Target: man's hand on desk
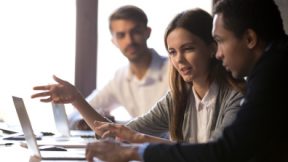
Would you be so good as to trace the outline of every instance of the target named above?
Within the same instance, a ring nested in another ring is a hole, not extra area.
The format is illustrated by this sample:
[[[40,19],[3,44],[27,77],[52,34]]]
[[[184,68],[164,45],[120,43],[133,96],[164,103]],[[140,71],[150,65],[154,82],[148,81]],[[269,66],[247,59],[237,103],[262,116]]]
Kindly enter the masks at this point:
[[[117,142],[111,139],[104,139],[106,140],[102,140],[95,142],[87,144],[86,151],[86,158],[89,162],[93,162],[93,157],[96,157],[104,161],[111,162],[127,162],[131,160],[140,160],[140,158],[138,154],[138,147],[137,145],[125,144]]]

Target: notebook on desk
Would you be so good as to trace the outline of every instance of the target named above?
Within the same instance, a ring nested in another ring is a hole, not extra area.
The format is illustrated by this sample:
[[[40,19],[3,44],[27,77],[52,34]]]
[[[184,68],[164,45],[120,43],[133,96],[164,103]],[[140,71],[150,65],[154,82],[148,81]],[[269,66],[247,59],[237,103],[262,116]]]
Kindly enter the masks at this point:
[[[84,149],[81,151],[76,152],[64,151],[41,151],[38,147],[37,141],[34,134],[30,120],[25,107],[24,102],[22,98],[12,96],[14,104],[20,123],[23,132],[27,143],[28,149],[31,155],[34,156],[38,157],[44,160],[85,160],[85,153]]]

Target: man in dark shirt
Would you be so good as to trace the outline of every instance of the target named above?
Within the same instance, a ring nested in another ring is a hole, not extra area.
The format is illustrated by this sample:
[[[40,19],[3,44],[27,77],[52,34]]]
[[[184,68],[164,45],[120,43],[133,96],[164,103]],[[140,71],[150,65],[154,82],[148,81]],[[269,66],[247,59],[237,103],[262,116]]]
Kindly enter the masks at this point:
[[[93,155],[111,162],[117,158],[116,161],[141,160],[149,162],[157,162],[161,161],[170,162],[199,162],[260,162],[288,162],[288,108],[287,104],[288,92],[288,80],[286,75],[288,74],[288,39],[284,31],[281,17],[278,8],[273,0],[222,0],[214,7],[214,20],[212,33],[218,45],[216,57],[222,60],[225,67],[235,78],[247,76],[248,87],[242,106],[234,123],[225,129],[222,137],[215,141],[205,144],[183,144],[179,143],[171,145],[161,144],[124,145],[110,141],[104,141],[92,143],[87,146],[87,157],[89,161]],[[105,149],[109,149],[108,153]]]

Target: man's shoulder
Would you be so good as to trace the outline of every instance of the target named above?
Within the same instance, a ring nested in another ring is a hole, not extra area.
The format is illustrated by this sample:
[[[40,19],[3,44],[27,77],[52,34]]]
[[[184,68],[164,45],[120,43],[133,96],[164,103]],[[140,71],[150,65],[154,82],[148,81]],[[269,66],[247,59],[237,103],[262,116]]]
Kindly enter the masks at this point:
[[[113,79],[116,79],[123,78],[123,79],[128,77],[129,75],[129,65],[125,65],[120,67],[115,71]]]
[[[156,50],[153,49],[149,49],[152,51],[152,58],[154,61],[155,62],[159,62],[156,64],[161,63],[158,65],[165,66],[168,64],[168,57],[164,55],[160,55]]]
[[[155,59],[159,59],[159,60],[164,62],[168,60],[168,57],[164,55],[160,55],[155,49],[151,48],[150,49],[151,53],[152,52],[153,57],[151,58]]]

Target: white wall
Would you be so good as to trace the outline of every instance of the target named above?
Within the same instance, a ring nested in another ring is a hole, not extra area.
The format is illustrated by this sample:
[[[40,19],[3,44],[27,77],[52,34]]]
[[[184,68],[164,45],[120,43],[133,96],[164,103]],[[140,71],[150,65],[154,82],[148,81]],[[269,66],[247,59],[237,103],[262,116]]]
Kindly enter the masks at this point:
[[[33,122],[31,123],[37,127],[43,127],[43,124],[50,126],[52,125],[51,120],[53,120],[51,112],[52,112],[51,105],[41,103],[37,100],[29,99],[33,92],[32,87],[36,85],[48,84],[53,83],[52,73],[70,81],[74,81],[75,38],[76,6],[75,0],[0,0],[0,77],[0,118],[4,118],[9,123],[14,124],[18,123],[11,96],[14,95],[23,97],[28,108],[28,112]]]

